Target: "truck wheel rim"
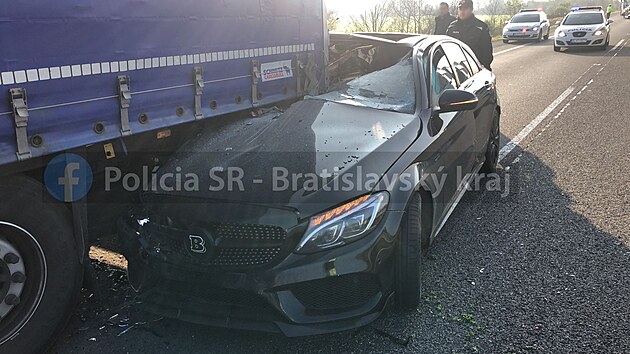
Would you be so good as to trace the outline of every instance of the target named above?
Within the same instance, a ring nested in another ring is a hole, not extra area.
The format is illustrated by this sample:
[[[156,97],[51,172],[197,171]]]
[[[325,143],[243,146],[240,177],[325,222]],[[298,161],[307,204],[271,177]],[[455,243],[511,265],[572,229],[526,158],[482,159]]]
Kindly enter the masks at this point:
[[[47,272],[45,257],[41,247],[31,233],[19,226],[8,222],[0,221],[0,345],[11,339],[29,322],[41,302],[46,284]]]

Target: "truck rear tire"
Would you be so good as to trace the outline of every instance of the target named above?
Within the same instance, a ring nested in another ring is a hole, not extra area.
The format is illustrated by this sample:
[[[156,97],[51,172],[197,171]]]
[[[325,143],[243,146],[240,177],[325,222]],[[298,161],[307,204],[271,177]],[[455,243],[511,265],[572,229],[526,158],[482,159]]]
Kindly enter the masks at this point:
[[[52,199],[39,182],[24,176],[0,177],[0,272],[0,353],[42,353],[49,347],[68,321],[80,293],[83,271],[79,258],[81,254],[77,248],[74,236],[71,214],[66,206]]]

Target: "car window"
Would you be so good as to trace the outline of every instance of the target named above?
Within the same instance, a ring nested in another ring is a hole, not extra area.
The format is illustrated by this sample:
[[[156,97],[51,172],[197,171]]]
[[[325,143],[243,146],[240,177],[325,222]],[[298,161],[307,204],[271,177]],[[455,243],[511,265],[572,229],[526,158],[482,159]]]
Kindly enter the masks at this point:
[[[519,14],[521,15],[516,15],[512,18],[511,22],[514,23],[525,23],[536,22],[540,22],[540,15],[538,14]]]
[[[448,89],[453,89],[457,88],[457,82],[454,74],[448,59],[441,48],[438,48],[433,54],[431,62],[431,82],[432,90],[436,98],[439,97],[441,93]]]
[[[472,75],[474,75],[478,73],[481,70],[477,60],[472,57],[467,50],[463,50],[464,54],[467,59],[470,66]]]
[[[473,74],[469,63],[460,46],[454,43],[447,42],[441,45],[452,66],[455,72],[460,83],[462,84],[468,80]]]
[[[567,16],[564,21],[563,25],[591,25],[600,24],[604,22],[602,13],[575,13]]]

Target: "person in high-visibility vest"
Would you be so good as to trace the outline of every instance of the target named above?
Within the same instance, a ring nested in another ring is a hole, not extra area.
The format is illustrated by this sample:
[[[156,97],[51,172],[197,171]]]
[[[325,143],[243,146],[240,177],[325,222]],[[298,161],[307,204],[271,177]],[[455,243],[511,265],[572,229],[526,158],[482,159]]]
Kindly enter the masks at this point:
[[[606,18],[609,19],[613,11],[613,7],[612,4],[609,4],[606,11]]]

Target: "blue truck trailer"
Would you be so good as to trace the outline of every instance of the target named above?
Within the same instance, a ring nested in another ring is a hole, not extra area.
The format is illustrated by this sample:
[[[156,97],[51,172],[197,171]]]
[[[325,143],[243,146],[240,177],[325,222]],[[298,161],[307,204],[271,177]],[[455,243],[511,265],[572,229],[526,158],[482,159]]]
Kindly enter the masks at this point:
[[[177,132],[203,129],[203,121],[296,99],[325,89],[328,43],[323,0],[116,0],[110,1],[80,0],[0,2],[0,199],[0,353],[41,352],[55,339],[71,313],[82,283],[89,240],[87,234],[91,204],[99,204],[98,195],[90,197],[103,166],[118,164],[132,167],[131,156],[144,156],[159,149],[166,152],[177,146]]]

